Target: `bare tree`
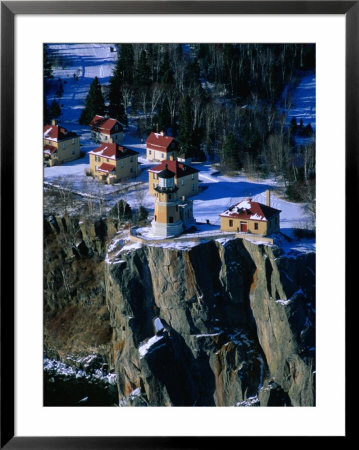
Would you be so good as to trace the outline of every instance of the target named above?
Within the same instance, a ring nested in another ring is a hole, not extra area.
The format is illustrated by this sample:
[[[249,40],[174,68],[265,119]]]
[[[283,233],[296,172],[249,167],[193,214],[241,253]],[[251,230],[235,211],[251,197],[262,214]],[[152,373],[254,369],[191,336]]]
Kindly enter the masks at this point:
[[[151,126],[152,128],[152,123],[154,112],[163,94],[163,89],[161,85],[157,83],[154,83],[151,88],[150,95],[150,100],[151,112],[150,116]]]

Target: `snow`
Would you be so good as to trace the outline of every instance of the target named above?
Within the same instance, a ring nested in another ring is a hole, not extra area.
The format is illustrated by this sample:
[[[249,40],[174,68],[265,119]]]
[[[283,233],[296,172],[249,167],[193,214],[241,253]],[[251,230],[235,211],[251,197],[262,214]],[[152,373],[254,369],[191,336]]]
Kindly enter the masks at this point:
[[[242,209],[242,208],[246,209],[250,209],[251,208],[251,204],[246,200],[241,202],[237,205],[237,209]]]
[[[276,300],[275,303],[278,303],[282,305],[288,305],[291,301],[291,299],[286,300],[278,299],[280,300]]]
[[[140,358],[141,359],[148,353],[152,346],[163,339],[163,336],[159,336],[155,335],[146,342],[140,346],[138,350],[139,350]]]
[[[123,247],[120,251],[119,254],[126,252],[132,252],[130,251],[136,250],[142,248],[142,243],[136,242],[134,243],[128,244]]]
[[[267,220],[262,216],[261,216],[256,213],[256,214],[250,216],[251,221],[252,220],[265,221]]]
[[[199,334],[195,335],[196,338],[211,337],[219,336],[222,332],[216,332],[218,333],[203,334]]]
[[[70,131],[74,131],[80,136],[81,150],[85,155],[83,158],[58,166],[44,168],[44,182],[62,186],[84,197],[104,199],[109,208],[122,197],[135,210],[141,205],[149,211],[149,220],[154,216],[154,197],[148,194],[148,170],[159,163],[146,160],[146,148],[145,139],[138,138],[136,124],[131,119],[122,145],[139,152],[140,173],[137,178],[121,184],[109,185],[100,185],[91,178],[85,176],[85,170],[89,169],[89,153],[99,146],[91,140],[89,127],[81,125],[78,122],[90,84],[94,76],[98,77],[102,86],[108,83],[117,59],[117,52],[110,52],[110,44],[49,44],[50,56],[57,64],[54,70],[54,78],[50,83],[47,99],[48,105],[55,97],[58,77],[62,78],[64,91],[58,102],[62,105],[62,114],[59,123]],[[207,219],[213,231],[220,231],[220,214],[226,211],[232,205],[239,203],[244,207],[249,208],[248,198],[266,204],[265,190],[271,189],[271,206],[281,210],[280,223],[282,232],[291,236],[293,228],[308,228],[312,221],[304,203],[291,203],[279,197],[278,190],[283,187],[280,181],[272,178],[264,179],[252,179],[244,175],[230,176],[223,175],[208,162],[191,164],[199,170],[200,192],[192,197],[194,216],[197,222],[205,224]],[[302,115],[293,106],[290,113],[299,117],[315,118],[315,75],[309,73],[292,93],[296,100],[296,108],[307,108]],[[151,236],[150,228],[143,232],[142,238],[155,240],[160,236]],[[184,244],[171,244],[173,248],[190,248]],[[305,251],[305,245],[297,251]],[[77,81],[73,76],[74,72],[78,77]]]
[[[87,379],[91,382],[104,382],[110,384],[116,384],[116,374],[106,372],[99,369],[92,371],[86,372],[86,370],[78,369],[59,361],[44,357],[43,367],[45,371],[59,375],[67,377],[74,377],[78,379],[83,378]],[[82,358],[77,358],[67,355],[68,360],[83,364],[84,368],[90,370],[90,364],[96,357],[96,355],[90,355],[86,357]]]
[[[164,327],[160,319],[161,318],[156,318],[154,321],[154,325],[156,333],[160,332],[160,331],[164,330]]]
[[[237,402],[235,406],[240,407],[250,407],[259,403],[259,399],[257,395],[256,396],[248,397],[245,401]]]

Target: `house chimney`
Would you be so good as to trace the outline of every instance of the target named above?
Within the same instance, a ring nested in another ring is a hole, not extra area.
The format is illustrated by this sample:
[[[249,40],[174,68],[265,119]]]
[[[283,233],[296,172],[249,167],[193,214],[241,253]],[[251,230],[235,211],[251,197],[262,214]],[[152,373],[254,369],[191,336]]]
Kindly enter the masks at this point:
[[[270,206],[271,201],[271,197],[270,190],[266,190],[266,205],[269,206]]]

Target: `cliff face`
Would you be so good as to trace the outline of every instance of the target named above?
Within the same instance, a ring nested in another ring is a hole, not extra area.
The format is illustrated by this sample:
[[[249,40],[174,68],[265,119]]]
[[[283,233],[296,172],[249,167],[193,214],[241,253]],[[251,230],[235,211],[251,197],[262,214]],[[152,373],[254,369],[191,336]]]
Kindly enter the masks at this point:
[[[96,354],[106,363],[111,363],[112,331],[109,322],[109,314],[106,304],[104,270],[105,264],[104,260],[107,250],[107,245],[117,231],[117,222],[110,220],[100,220],[93,222],[82,220],[68,216],[57,217],[49,214],[44,221],[44,351],[48,357],[61,360],[66,363],[72,364],[76,358],[80,359],[91,354]]]
[[[315,404],[314,374],[315,320],[315,253],[286,252],[277,247],[238,239],[191,243],[151,245],[132,243],[114,220],[99,220],[93,223],[70,218],[52,216],[45,219],[44,274],[44,345],[47,356],[75,365],[88,355],[97,355],[97,360],[116,371],[120,405],[248,406],[284,405],[311,406]]]
[[[127,245],[119,238],[111,245],[105,268],[106,298],[113,335],[113,359],[118,380],[118,391],[123,404],[222,406],[253,404],[260,405],[314,405],[314,319],[313,314],[315,255],[305,253],[286,257],[278,247],[252,243],[238,239],[225,242],[212,241],[183,248],[172,248],[168,245],[162,247],[137,244]]]

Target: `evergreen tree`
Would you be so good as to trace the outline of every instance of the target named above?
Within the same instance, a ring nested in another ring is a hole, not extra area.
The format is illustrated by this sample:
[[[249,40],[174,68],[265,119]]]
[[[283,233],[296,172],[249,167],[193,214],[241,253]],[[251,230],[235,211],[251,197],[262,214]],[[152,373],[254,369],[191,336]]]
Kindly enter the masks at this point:
[[[154,121],[156,125],[156,131],[165,131],[169,128],[171,127],[171,117],[170,113],[167,99],[166,98],[160,106],[159,105],[157,116]]]
[[[110,103],[109,104],[109,112],[110,116],[117,119],[122,123],[127,124],[127,117],[123,103],[122,88],[122,81],[123,79],[120,70],[119,64],[118,63],[113,75],[110,80],[109,99]]]
[[[134,53],[132,44],[121,44],[121,52],[116,69],[117,73],[120,78],[122,83],[130,85],[133,83],[134,79],[133,73],[134,71]]]
[[[58,85],[57,90],[55,96],[59,98],[61,98],[63,94],[64,90],[63,88],[63,84],[61,78],[58,78]]]
[[[45,94],[43,97],[43,119],[44,125],[49,123],[50,121],[50,112],[47,104]]]
[[[185,71],[185,82],[187,86],[192,87],[196,87],[201,84],[200,83],[200,67],[197,60],[194,60],[194,61],[187,64]]]
[[[95,77],[92,82],[90,86],[89,92],[86,98],[85,107],[81,114],[79,121],[80,124],[84,124],[88,125],[93,118],[96,114],[103,115],[105,111],[105,107],[103,95],[101,90],[101,86],[97,77]]]
[[[160,69],[160,82],[163,84],[170,85],[174,84],[174,81],[173,72],[170,66],[169,54],[167,50],[164,54],[164,58]]]
[[[142,50],[142,51],[138,60],[138,61],[136,69],[136,78],[135,80],[137,87],[148,87],[151,83],[150,74],[150,70],[147,61],[147,55],[145,50]]]
[[[292,136],[296,134],[297,132],[298,127],[297,124],[297,119],[294,117],[293,117],[290,122],[290,133]]]
[[[234,170],[239,168],[239,145],[233,133],[229,133],[225,140],[222,148],[221,163],[224,170],[230,170],[228,171]]]
[[[54,119],[60,116],[61,114],[61,109],[57,101],[54,99],[50,106],[49,115],[50,119]]]
[[[192,116],[192,112],[190,96],[186,95],[183,100],[180,111],[179,122],[178,140],[180,145],[180,151],[184,153],[188,157],[192,157],[194,153],[193,137],[193,133],[192,122],[193,124]]]
[[[51,61],[50,61],[48,53],[48,44],[44,44],[43,49],[43,63],[44,77],[45,79],[49,79],[53,78],[52,67]]]

